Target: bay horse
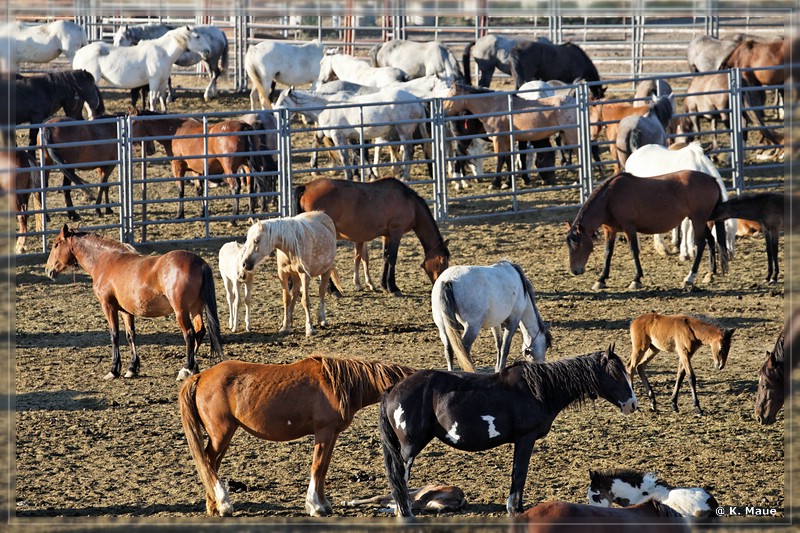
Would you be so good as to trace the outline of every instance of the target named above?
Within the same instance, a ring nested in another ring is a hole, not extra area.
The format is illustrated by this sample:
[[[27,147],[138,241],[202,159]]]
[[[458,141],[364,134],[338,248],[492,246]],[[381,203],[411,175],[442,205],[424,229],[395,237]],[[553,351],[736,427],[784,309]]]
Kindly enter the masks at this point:
[[[297,212],[322,210],[333,220],[339,238],[354,242],[355,252],[353,280],[357,290],[363,290],[359,278],[359,266],[362,260],[366,285],[371,290],[375,290],[369,273],[366,243],[378,237],[382,237],[384,264],[380,287],[385,291],[397,296],[402,294],[395,281],[395,269],[398,251],[402,236],[409,231],[414,231],[424,250],[424,259],[421,265],[432,284],[449,265],[450,254],[447,243],[443,238],[427,204],[415,191],[397,179],[386,178],[371,182],[357,182],[345,180],[319,178],[294,188],[294,195]]]
[[[694,407],[698,417],[703,415],[697,396],[695,374],[691,364],[691,358],[698,349],[704,345],[710,346],[712,360],[716,369],[721,370],[725,367],[731,345],[731,338],[736,329],[724,329],[704,319],[687,315],[663,315],[655,313],[648,313],[635,318],[630,324],[630,331],[632,350],[627,369],[630,376],[637,372],[650,399],[653,411],[657,411],[654,392],[650,386],[645,371],[646,366],[661,350],[677,353],[679,361],[676,381],[671,398],[672,410],[678,413],[677,396],[684,377],[688,374]]]
[[[236,430],[241,427],[258,438],[273,441],[288,441],[314,434],[314,448],[310,481],[305,500],[305,510],[311,517],[332,514],[332,507],[325,494],[325,480],[337,436],[350,426],[357,411],[379,401],[384,390],[414,373],[415,369],[405,366],[355,359],[327,357],[316,355],[291,364],[258,364],[231,360],[222,362],[188,379],[180,390],[178,399],[182,423],[191,454],[205,489],[207,515],[231,516],[233,511],[227,490],[218,477],[219,468]],[[208,436],[208,444],[203,445],[203,429]]]
[[[558,414],[574,402],[580,404],[587,398],[603,398],[627,415],[636,409],[637,401],[623,364],[610,345],[608,349],[587,355],[539,363],[519,361],[495,374],[482,374],[420,370],[384,393],[380,408],[380,424],[385,468],[399,517],[412,517],[407,486],[411,468],[416,457],[432,439],[436,438],[448,446],[468,452],[487,450],[509,442],[515,444],[511,488],[506,507],[510,516],[523,511],[523,490],[535,441],[546,436]]]
[[[261,109],[271,109],[270,99],[277,81],[291,87],[313,83],[318,79],[320,70],[320,63],[323,57],[323,46],[318,38],[309,42],[298,44],[294,44],[272,40],[266,40],[250,46],[247,50],[244,63],[246,72],[253,85],[250,95],[251,109],[258,109],[259,101]]]
[[[63,54],[70,62],[78,50],[87,45],[88,41],[83,28],[75,22],[67,20],[57,20],[48,23],[30,26],[19,22],[9,24],[14,42],[10,52],[15,53],[16,65],[23,62],[46,63],[51,61]]]
[[[589,530],[602,533],[638,533],[642,531],[657,533],[688,533],[692,530],[686,519],[678,512],[666,504],[651,499],[641,503],[622,508],[605,508],[556,500],[546,501],[528,509],[518,517],[514,532],[539,533],[577,533]]]
[[[760,193],[745,193],[730,199],[716,207],[709,217],[709,220],[721,221],[730,218],[737,218],[749,220],[759,223],[766,242],[766,248],[768,265],[766,281],[771,284],[777,283],[779,272],[779,237],[784,228],[784,216],[786,200],[783,194],[771,192],[764,192]]]
[[[673,487],[653,473],[630,470],[621,470],[599,471],[589,470],[590,484],[588,490],[588,505],[600,507],[611,507],[612,503],[625,507],[641,504],[651,500],[668,506],[684,517],[699,518],[708,518],[715,517],[715,510],[719,505],[716,499],[704,489],[699,487]]]
[[[758,382],[755,404],[755,417],[761,424],[768,425],[775,423],[776,416],[791,393],[791,381],[790,376],[792,368],[798,365],[798,358],[793,357],[792,346],[800,337],[800,308],[795,308],[785,323],[775,342],[773,349],[767,352],[766,357],[759,371]]]
[[[689,217],[694,228],[697,253],[690,272],[683,282],[688,285],[693,284],[707,239],[712,272],[716,274],[716,253],[714,239],[706,225],[714,208],[722,203],[721,191],[715,177],[696,171],[681,171],[648,178],[642,178],[623,172],[607,179],[594,189],[579,211],[566,236],[569,257],[570,271],[575,275],[583,275],[587,260],[593,249],[593,234],[602,226],[605,238],[605,261],[603,271],[592,289],[605,289],[617,234],[624,231],[629,243],[635,266],[635,276],[628,288],[634,289],[641,288],[641,278],[643,274],[640,261],[637,232],[646,234],[665,233],[678,225],[685,217]],[[724,246],[719,249],[723,274],[727,271],[728,253]],[[719,222],[715,224],[720,243],[726,241],[724,222]]]
[[[600,78],[596,67],[590,58],[579,46],[569,42],[557,45],[549,42],[520,40],[513,48],[510,55],[511,69],[515,82],[515,88],[519,89],[522,84],[533,79],[548,80],[559,80],[568,84],[579,78],[589,82],[599,82]],[[603,98],[606,89],[599,83],[591,83],[589,87],[593,99]]]
[[[112,366],[104,380],[119,378],[121,368],[118,319],[121,313],[131,351],[131,360],[125,378],[137,376],[141,367],[135,341],[134,317],[162,317],[174,313],[182,331],[186,347],[186,363],[178,374],[178,382],[199,371],[196,355],[207,330],[210,336],[212,357],[220,358],[224,356],[217,311],[216,296],[212,269],[199,255],[183,250],[174,250],[162,255],[152,256],[142,255],[129,245],[94,234],[71,229],[65,224],[54,241],[45,268],[47,276],[54,280],[59,273],[77,263],[88,272],[93,281],[93,288],[110,328],[112,344]]]
[[[544,361],[546,349],[552,344],[549,329],[542,319],[536,306],[534,288],[520,266],[507,260],[503,260],[490,266],[454,266],[447,269],[435,282],[431,295],[432,314],[445,350],[445,357],[449,371],[453,370],[453,352],[462,369],[469,372],[476,372],[470,355],[471,347],[483,328],[491,328],[497,350],[495,372],[499,372],[505,367],[513,335],[519,327],[523,334],[522,355],[530,361]]]
[[[284,312],[283,323],[278,333],[286,334],[291,331],[292,315],[298,297],[302,292],[302,303],[305,313],[305,333],[308,338],[315,333],[310,314],[310,299],[311,279],[320,275],[318,318],[320,326],[327,327],[325,308],[325,295],[331,280],[340,294],[342,289],[335,266],[336,242],[336,229],[330,217],[322,211],[311,211],[298,214],[293,217],[274,219],[256,222],[249,228],[240,258],[241,265],[240,280],[244,280],[247,272],[251,272],[263,260],[277,250],[278,277],[282,285]]]

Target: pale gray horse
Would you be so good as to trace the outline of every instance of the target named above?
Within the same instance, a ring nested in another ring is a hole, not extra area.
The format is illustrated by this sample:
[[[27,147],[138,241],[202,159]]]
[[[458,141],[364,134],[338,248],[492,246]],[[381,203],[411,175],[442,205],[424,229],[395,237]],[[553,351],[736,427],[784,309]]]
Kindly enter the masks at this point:
[[[698,72],[717,71],[721,69],[722,62],[743,40],[748,39],[763,41],[762,37],[753,34],[737,33],[720,39],[705,35],[698,36],[692,39],[687,48],[687,62],[691,72]]]
[[[488,34],[472,42],[468,43],[465,48],[462,57],[464,81],[467,85],[472,85],[471,78],[470,58],[474,59],[479,72],[478,86],[489,87],[496,68],[506,74],[511,76],[510,52],[520,39],[509,38],[494,34]],[[538,42],[550,42],[546,37],[538,37]]]
[[[399,39],[395,39],[374,47],[370,52],[372,67],[395,67],[404,71],[410,80],[430,75],[435,75],[444,80],[450,82],[459,81],[463,79],[460,67],[455,57],[447,47],[438,41],[418,42]]]
[[[652,103],[648,112],[644,116],[632,115],[623,118],[620,122],[616,142],[616,146],[620,165],[624,167],[627,157],[637,149],[648,144],[658,144],[667,147],[667,135],[666,131],[673,114],[673,104],[670,97],[662,96]]]
[[[193,28],[205,37],[209,45],[210,55],[205,59],[198,53],[187,49],[176,61],[176,65],[186,67],[202,62],[210,76],[210,81],[204,92],[204,98],[207,102],[218,94],[217,81],[221,74],[227,69],[229,60],[228,41],[224,32],[214,25],[200,25]],[[164,24],[125,25],[119,27],[112,40],[115,46],[129,46],[136,45],[141,41],[156,39],[175,28],[175,26]],[[171,86],[171,82],[168,82],[168,100],[174,103],[174,92]],[[132,93],[133,106],[137,104]],[[147,94],[143,92],[143,100]]]

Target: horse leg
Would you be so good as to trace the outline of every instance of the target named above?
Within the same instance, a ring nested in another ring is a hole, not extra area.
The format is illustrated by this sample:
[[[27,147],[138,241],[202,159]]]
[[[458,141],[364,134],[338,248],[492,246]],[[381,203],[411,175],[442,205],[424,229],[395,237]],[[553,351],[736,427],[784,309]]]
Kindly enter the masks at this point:
[[[331,271],[329,270],[321,275],[319,289],[319,304],[317,316],[320,327],[327,327],[328,323],[326,319],[325,296],[328,290],[329,284],[331,280]]]
[[[363,265],[366,287],[370,290],[375,290],[369,271],[369,263],[367,243],[362,242],[360,243],[354,243],[354,283],[358,291],[364,290],[360,282],[359,271],[359,266]]]
[[[211,78],[209,84],[206,88],[204,92],[204,100],[208,102],[217,95],[217,80],[221,73],[218,67],[207,61],[203,61],[209,73]]]
[[[764,225],[762,225],[766,244],[766,249],[768,265],[768,273],[766,279],[767,282],[771,284],[777,283],[778,275],[778,237],[777,233],[768,228]]]
[[[105,199],[105,214],[113,214],[113,210],[110,208],[109,191],[108,180],[114,169],[114,165],[110,167],[97,168],[97,172],[100,184],[98,195],[96,199],[96,213],[100,216],[104,216],[99,207],[104,196]]]
[[[606,281],[609,276],[611,261],[614,249],[616,238],[616,232],[604,228],[605,240],[605,255],[604,268],[600,277],[594,285],[593,290],[601,289],[606,287]]]
[[[213,424],[208,424],[204,426],[208,435],[208,442],[205,448],[205,454],[212,476],[214,487],[214,493],[206,493],[206,509],[209,516],[231,516],[233,511],[227,490],[222,484],[217,476],[222,460],[229,446],[238,425],[233,418],[222,416],[215,416]]]
[[[79,221],[81,218],[79,214],[74,210],[73,202],[71,196],[71,192],[68,186],[71,183],[65,174],[62,180],[62,184],[64,196],[65,205],[67,210],[67,214],[68,218],[72,221]]]
[[[305,315],[305,333],[306,337],[311,337],[316,333],[311,319],[310,308],[310,298],[309,291],[312,277],[305,273],[299,275],[301,297]],[[323,295],[325,290],[327,290],[327,285],[321,287],[320,291]]]
[[[173,174],[177,180],[178,196],[178,208],[176,216],[176,219],[184,219],[184,203],[183,201],[185,189],[185,180],[184,182],[185,170],[184,165],[179,161],[173,159],[172,166]]]
[[[311,477],[306,497],[305,506],[306,512],[311,516],[326,516],[332,513],[332,506],[325,496],[325,478],[330,462],[333,450],[338,435],[334,423],[316,431],[315,436],[314,450],[311,469]]]
[[[663,236],[659,233],[655,233],[657,234],[653,234],[653,242],[654,248],[659,255],[664,256],[668,255],[664,241]]]
[[[708,246],[709,273],[704,278],[704,282],[708,283],[713,280],[713,276],[717,274],[716,247],[715,240],[711,230],[706,229],[705,240]],[[721,246],[725,246],[724,242]]]
[[[642,362],[641,364],[637,365],[636,369],[639,376],[645,389],[647,395],[651,402],[652,411],[657,412],[655,396],[654,392],[651,387],[645,371],[646,366],[646,362]],[[654,355],[659,351],[651,347],[647,352]],[[647,353],[644,357],[648,358]]]
[[[703,413],[700,407],[696,389],[696,377],[693,369],[691,365],[691,352],[684,355],[681,355],[682,363],[688,373],[689,381],[694,407],[697,415],[702,417]],[[676,396],[676,402],[677,400],[677,394]]]
[[[114,379],[119,377],[121,368],[121,363],[119,345],[118,310],[106,303],[102,303],[103,310],[109,326],[112,345],[112,362],[110,370],[104,377],[105,380]]]
[[[691,220],[694,232],[694,242],[696,249],[696,253],[690,273],[687,276],[684,281],[685,285],[690,286],[692,285],[698,271],[703,252],[706,244],[705,235],[706,230],[705,221],[701,218],[692,218]]]
[[[383,242],[384,268],[381,283],[382,289],[390,293],[394,296],[402,296],[401,292],[397,286],[395,280],[395,268],[399,246],[402,235],[392,235],[382,238]]]
[[[493,338],[495,342],[496,352],[496,357],[495,372],[497,372],[505,366],[505,358],[502,357],[503,353],[502,352],[503,337],[502,336],[502,325],[498,325],[490,328],[492,332]]]
[[[634,279],[630,284],[628,288],[631,289],[641,289],[641,283],[640,281],[643,274],[639,255],[638,236],[635,230],[626,230],[625,232],[629,242],[629,246],[633,257],[635,268],[635,275]]]
[[[507,327],[504,329],[501,349],[498,355],[498,363],[495,368],[495,372],[500,372],[505,367],[510,348],[511,342],[514,334],[518,328],[519,320],[520,319],[509,318]]]
[[[679,389],[686,374],[686,369],[681,361],[679,359],[679,366],[677,374],[673,392],[671,398],[672,409],[675,413],[679,411],[677,404],[677,398]]]
[[[251,297],[252,289],[252,284],[253,280],[249,279],[248,281],[243,284],[244,290],[245,312],[245,327],[246,331],[250,331],[250,309],[249,309]]]
[[[301,291],[300,283],[300,279],[294,275],[288,274],[278,274],[281,280],[283,291],[284,315],[283,324],[278,334],[287,334],[291,331],[291,327],[294,308]]]
[[[229,317],[228,326],[231,331],[235,332],[237,324],[238,306],[239,294],[238,281],[230,279],[223,275],[223,282],[226,294],[226,299],[229,309]]]
[[[122,311],[123,322],[126,330],[126,336],[131,352],[131,357],[128,369],[124,377],[126,378],[130,378],[138,375],[140,367],[140,361],[136,350],[135,341],[135,334],[134,315]]]
[[[681,230],[682,236],[680,246],[679,260],[682,262],[694,257],[695,253],[693,248],[694,238],[694,231],[690,219],[684,218],[681,224]]]
[[[523,513],[523,499],[522,497],[534,444],[535,442],[535,435],[527,434],[515,441],[512,474],[512,479],[510,493],[507,502],[507,510],[509,515],[512,516]]]
[[[186,358],[184,367],[179,372],[175,381],[182,381],[191,375],[199,372],[199,368],[196,362],[195,357],[196,348],[195,331],[190,314],[187,310],[176,311],[176,318],[184,336],[186,352]]]

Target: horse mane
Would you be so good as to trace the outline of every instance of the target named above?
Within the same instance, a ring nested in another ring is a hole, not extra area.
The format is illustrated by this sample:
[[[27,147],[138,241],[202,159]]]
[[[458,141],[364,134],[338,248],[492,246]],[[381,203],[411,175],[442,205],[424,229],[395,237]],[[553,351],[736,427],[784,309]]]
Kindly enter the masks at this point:
[[[407,366],[353,358],[343,358],[314,355],[310,358],[318,361],[323,375],[330,385],[339,406],[338,411],[343,418],[347,417],[351,407],[352,401],[370,395],[380,395],[384,390],[412,374],[417,370]]]
[[[593,471],[592,478],[602,481],[618,479],[632,486],[641,486],[646,477],[650,476],[654,481],[654,485],[660,485],[665,487],[669,490],[675,488],[659,478],[654,472],[644,472],[632,469],[613,469],[601,471]]]
[[[94,233],[76,231],[71,235],[75,237],[80,237],[100,246],[108,251],[115,251],[121,253],[132,253],[138,255],[142,255],[142,253],[137,250],[130,244],[110,239],[98,234]]]
[[[304,230],[309,232],[313,231],[310,227],[311,222],[307,219],[303,217],[292,217],[290,218],[280,218],[262,222],[262,230],[267,240],[274,243],[274,236],[279,235],[283,242],[284,252],[288,255],[299,257],[301,253],[301,246]]]
[[[535,307],[535,292],[531,282],[524,273],[521,267],[517,264],[506,259],[500,261],[507,263],[515,269],[521,280],[525,292],[530,299],[533,306]],[[540,330],[542,332],[547,336],[549,333],[539,313],[535,313],[537,317]],[[551,341],[547,342],[549,347]]]
[[[625,174],[624,171],[623,173],[617,174],[608,178],[602,182],[592,191],[587,199],[580,208],[578,213],[572,226],[573,227],[581,222],[586,209],[590,204],[606,193],[612,181]]]

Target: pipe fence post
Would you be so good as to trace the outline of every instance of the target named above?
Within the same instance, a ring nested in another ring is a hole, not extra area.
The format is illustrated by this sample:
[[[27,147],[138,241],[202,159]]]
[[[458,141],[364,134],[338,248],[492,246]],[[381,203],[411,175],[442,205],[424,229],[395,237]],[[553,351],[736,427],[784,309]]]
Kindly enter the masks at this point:
[[[446,172],[446,140],[445,119],[442,98],[437,98],[431,101],[431,124],[432,146],[431,152],[434,181],[434,216],[438,223],[447,220],[448,216],[448,206]]]
[[[133,229],[134,216],[133,207],[133,165],[132,161],[133,147],[131,136],[131,116],[117,118],[119,171],[120,225],[120,241],[131,244],[135,241]]]
[[[279,110],[277,117],[278,137],[278,171],[279,203],[278,210],[281,217],[287,217],[296,215],[296,206],[293,205],[292,198],[292,161],[291,154],[292,150],[291,139],[291,115],[288,109],[284,108]]]
[[[729,69],[730,108],[730,118],[732,158],[732,176],[733,186],[737,194],[741,194],[744,187],[744,148],[745,140],[743,128],[742,109],[742,103],[741,72],[739,68]]]
[[[576,95],[577,111],[577,118],[579,151],[579,172],[580,194],[580,203],[583,204],[593,190],[592,171],[592,160],[590,122],[590,116],[589,89],[586,81],[582,81],[577,87]]]

